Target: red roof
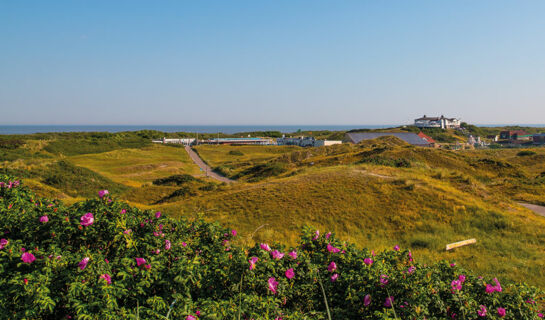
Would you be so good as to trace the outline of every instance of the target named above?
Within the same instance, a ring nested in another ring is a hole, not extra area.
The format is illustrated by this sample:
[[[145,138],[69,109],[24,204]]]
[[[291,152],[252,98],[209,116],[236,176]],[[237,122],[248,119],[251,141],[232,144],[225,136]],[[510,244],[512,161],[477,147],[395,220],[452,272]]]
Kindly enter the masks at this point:
[[[420,132],[419,131],[418,136],[425,140],[429,143],[436,143],[433,139],[422,132]]]

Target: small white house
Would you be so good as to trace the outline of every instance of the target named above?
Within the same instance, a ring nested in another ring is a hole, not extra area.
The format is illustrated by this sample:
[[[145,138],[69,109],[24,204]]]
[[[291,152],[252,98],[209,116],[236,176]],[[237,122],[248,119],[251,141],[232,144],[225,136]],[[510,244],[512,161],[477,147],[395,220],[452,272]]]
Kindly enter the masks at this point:
[[[460,119],[454,118],[447,118],[442,115],[439,117],[428,117],[425,115],[422,117],[414,120],[414,126],[421,128],[440,128],[444,129],[455,128],[459,128],[461,123]]]
[[[164,144],[168,143],[177,144],[188,145],[192,145],[195,141],[197,139],[193,138],[182,138],[170,139],[164,138],[160,140],[154,140],[151,142],[156,143],[160,143]]]

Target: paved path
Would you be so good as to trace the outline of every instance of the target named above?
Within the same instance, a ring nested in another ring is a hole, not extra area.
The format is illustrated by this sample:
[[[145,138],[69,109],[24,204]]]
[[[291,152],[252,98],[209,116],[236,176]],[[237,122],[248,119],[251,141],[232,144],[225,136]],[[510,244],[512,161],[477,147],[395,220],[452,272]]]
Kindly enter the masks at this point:
[[[211,169],[200,157],[199,155],[188,146],[185,146],[185,149],[188,153],[190,157],[193,161],[196,164],[205,172],[207,176],[215,179],[221,182],[230,183],[236,182],[233,180],[218,174]]]
[[[519,203],[519,205],[531,210],[535,213],[537,214],[545,217],[545,206],[536,205],[532,204],[523,203]]]

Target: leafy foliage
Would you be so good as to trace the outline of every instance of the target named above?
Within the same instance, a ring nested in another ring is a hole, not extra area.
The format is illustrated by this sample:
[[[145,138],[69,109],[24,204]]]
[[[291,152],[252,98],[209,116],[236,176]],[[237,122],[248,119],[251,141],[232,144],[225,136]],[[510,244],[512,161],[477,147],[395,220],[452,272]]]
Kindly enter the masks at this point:
[[[478,312],[485,306],[489,319],[500,319],[501,308],[505,309],[505,319],[536,319],[543,302],[543,293],[534,287],[518,284],[503,284],[476,276],[446,261],[432,265],[422,265],[414,261],[410,251],[395,249],[376,254],[337,239],[334,234],[321,235],[311,228],[304,228],[298,247],[288,249],[280,245],[256,245],[246,249],[235,245],[237,233],[214,223],[205,223],[202,219],[176,220],[148,211],[142,211],[111,199],[108,194],[98,193],[103,197],[77,203],[68,208],[60,202],[39,198],[8,176],[2,175],[0,179],[0,229],[5,233],[0,243],[0,310],[13,319],[56,319],[70,317],[77,319],[165,319],[168,313],[171,319],[197,317],[201,319],[326,319],[329,312],[334,319],[444,319],[480,319]]]

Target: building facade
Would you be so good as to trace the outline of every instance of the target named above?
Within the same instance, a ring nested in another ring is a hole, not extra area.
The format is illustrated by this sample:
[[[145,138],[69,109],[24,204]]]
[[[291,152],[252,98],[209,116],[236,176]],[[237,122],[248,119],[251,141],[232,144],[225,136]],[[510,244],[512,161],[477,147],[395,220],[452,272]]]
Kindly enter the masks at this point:
[[[277,138],[276,142],[279,145],[294,145],[304,147],[312,147],[327,146],[337,144],[341,144],[343,141],[331,140],[317,140],[313,137],[293,137],[285,138],[287,137]]]
[[[458,128],[460,127],[461,123],[460,119],[452,118],[447,118],[442,115],[439,117],[428,117],[425,115],[422,117],[414,120],[414,126],[421,128],[439,128],[443,129]]]

